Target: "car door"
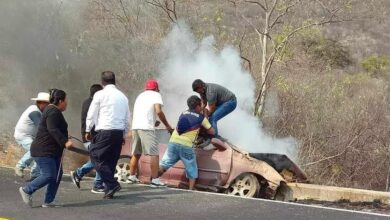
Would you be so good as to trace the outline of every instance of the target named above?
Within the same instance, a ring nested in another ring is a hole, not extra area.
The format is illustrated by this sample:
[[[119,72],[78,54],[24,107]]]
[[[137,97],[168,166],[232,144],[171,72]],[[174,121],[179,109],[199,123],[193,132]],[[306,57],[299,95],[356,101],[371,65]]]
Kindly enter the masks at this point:
[[[232,148],[227,148],[223,150],[218,149],[218,148],[210,150],[201,149],[197,148],[196,153],[198,169],[198,177],[197,184],[208,186],[220,186],[224,185],[227,181],[230,173],[232,156]],[[185,174],[185,169],[184,165],[180,160],[177,163],[162,176],[162,180],[169,185],[180,187],[185,187],[189,184]]]
[[[197,183],[198,184],[210,186],[223,186],[227,181],[230,173],[232,162],[232,149],[230,147],[223,149],[217,148],[209,150],[201,149],[196,149],[198,166],[199,177]]]

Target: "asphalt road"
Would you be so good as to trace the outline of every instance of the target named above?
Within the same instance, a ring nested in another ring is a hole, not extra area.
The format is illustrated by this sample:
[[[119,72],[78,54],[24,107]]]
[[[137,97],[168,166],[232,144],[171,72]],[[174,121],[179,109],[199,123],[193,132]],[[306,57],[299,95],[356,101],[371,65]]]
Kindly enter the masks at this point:
[[[57,220],[64,219],[68,220],[77,219],[154,219],[158,220],[167,219],[263,219],[281,220],[283,219],[294,220],[314,219],[318,220],[327,219],[331,220],[368,219],[390,219],[390,215],[373,214],[308,206],[292,203],[285,203],[256,199],[245,199],[217,194],[197,192],[192,192],[167,188],[153,188],[143,185],[134,185],[122,184],[122,189],[113,200],[101,200],[102,195],[90,193],[90,189],[92,185],[92,181],[82,181],[81,191],[73,185],[68,177],[64,177],[56,199],[64,207],[56,208],[41,208],[44,190],[36,192],[33,198],[33,208],[27,207],[22,201],[17,189],[25,183],[19,177],[15,177],[11,168],[0,168],[0,218],[20,220],[24,219],[33,220],[53,219]]]

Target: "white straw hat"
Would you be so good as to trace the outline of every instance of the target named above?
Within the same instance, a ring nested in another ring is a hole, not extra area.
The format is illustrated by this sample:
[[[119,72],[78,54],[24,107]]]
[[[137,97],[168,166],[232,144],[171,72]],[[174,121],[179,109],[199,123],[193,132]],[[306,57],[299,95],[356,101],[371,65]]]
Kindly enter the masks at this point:
[[[36,98],[31,98],[31,100],[35,101],[50,102],[50,94],[49,94],[45,92],[39,92]]]

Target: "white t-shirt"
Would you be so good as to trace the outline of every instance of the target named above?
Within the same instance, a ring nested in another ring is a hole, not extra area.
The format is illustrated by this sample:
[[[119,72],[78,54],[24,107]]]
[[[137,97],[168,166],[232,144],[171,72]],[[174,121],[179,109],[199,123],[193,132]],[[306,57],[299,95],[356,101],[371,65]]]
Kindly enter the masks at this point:
[[[156,130],[155,129],[156,114],[154,106],[155,104],[159,104],[163,105],[161,94],[155,91],[149,90],[142,92],[136,99],[134,106],[132,125],[132,129],[152,130]]]
[[[38,105],[31,105],[24,111],[17,123],[14,134],[15,139],[19,140],[23,140],[25,138],[30,138],[34,139],[36,135],[39,122],[41,118],[41,112],[37,106]]]

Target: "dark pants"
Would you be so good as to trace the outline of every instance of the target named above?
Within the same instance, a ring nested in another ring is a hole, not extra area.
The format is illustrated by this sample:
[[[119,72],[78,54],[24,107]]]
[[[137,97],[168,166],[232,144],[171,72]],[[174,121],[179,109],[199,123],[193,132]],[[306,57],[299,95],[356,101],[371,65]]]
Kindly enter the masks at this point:
[[[61,179],[63,173],[62,168],[60,169],[61,158],[43,157],[32,157],[37,164],[40,170],[40,175],[32,181],[26,185],[23,189],[26,193],[31,195],[37,190],[47,185],[47,190],[46,190],[44,202],[46,203],[50,203],[54,201]]]
[[[108,190],[112,189],[119,185],[117,181],[114,177],[116,165],[119,159],[122,145],[123,137],[123,130],[103,130],[99,131],[93,139],[90,146],[90,157],[93,164],[97,172],[100,174],[101,178]]]

